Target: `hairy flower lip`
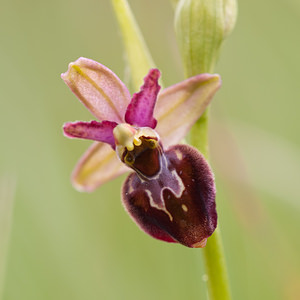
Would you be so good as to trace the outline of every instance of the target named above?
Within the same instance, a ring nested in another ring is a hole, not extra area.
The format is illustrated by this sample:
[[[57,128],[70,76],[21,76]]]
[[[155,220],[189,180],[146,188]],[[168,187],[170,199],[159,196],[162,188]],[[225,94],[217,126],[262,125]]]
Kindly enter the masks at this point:
[[[216,190],[214,181],[214,177],[210,167],[203,156],[193,147],[186,145],[176,145],[161,154],[166,157],[161,161],[165,162],[163,169],[154,179],[144,180],[134,173],[127,177],[123,185],[122,192],[123,203],[127,212],[138,225],[141,229],[154,238],[168,242],[177,242],[191,248],[197,248],[205,246],[207,238],[211,236],[217,225],[217,217],[215,201]]]

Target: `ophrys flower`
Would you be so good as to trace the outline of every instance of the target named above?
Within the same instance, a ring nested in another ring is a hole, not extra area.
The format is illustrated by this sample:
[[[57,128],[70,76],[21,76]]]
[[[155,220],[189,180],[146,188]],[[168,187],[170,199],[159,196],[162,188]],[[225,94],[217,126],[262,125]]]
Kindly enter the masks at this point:
[[[215,208],[215,190],[214,177],[208,164],[202,155],[195,149],[187,145],[178,145],[193,124],[202,114],[220,85],[219,75],[200,74],[168,88],[159,93],[160,89],[158,82],[160,72],[156,69],[150,70],[140,91],[131,98],[128,89],[116,75],[103,65],[86,58],[80,58],[75,62],[70,64],[67,72],[61,75],[63,79],[74,93],[99,121],[66,123],[64,127],[65,135],[72,138],[83,138],[97,141],[82,158],[73,173],[72,182],[80,190],[91,191],[104,182],[130,170],[134,171],[126,180],[122,189],[123,204],[135,222],[147,233],[155,238],[169,242],[178,242],[189,247],[204,247],[207,239],[213,232],[217,223],[217,216]]]

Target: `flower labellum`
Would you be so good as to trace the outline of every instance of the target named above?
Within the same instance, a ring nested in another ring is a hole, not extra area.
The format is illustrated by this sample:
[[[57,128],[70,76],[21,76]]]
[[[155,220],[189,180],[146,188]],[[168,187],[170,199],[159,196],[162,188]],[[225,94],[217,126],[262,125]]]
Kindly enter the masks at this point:
[[[80,58],[75,63],[71,63],[67,72],[61,75],[63,79],[75,94],[100,121],[65,123],[64,132],[67,137],[88,139],[96,141],[80,161],[73,174],[72,181],[79,190],[91,191],[104,182],[132,169],[123,186],[122,191],[122,201],[127,211],[140,228],[153,237],[168,242],[177,242],[189,247],[205,247],[207,238],[214,232],[217,225],[217,215],[215,205],[215,186],[213,174],[203,155],[191,146],[177,144],[203,112],[220,85],[219,75],[203,74],[192,77],[161,92],[158,82],[160,72],[156,69],[150,70],[139,93],[134,94],[132,100],[126,87],[116,75],[101,64],[85,58]]]

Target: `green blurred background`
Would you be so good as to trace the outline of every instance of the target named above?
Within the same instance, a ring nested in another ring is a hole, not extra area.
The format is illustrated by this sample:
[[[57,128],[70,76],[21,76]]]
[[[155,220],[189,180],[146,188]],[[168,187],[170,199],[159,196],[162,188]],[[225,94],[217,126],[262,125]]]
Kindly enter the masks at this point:
[[[120,202],[120,186],[125,177],[106,184],[91,195],[74,191],[69,179],[73,166],[91,142],[67,139],[61,134],[64,121],[89,120],[93,118],[60,79],[60,73],[66,71],[68,63],[83,55],[107,65],[125,81],[126,75],[123,50],[120,36],[109,0],[38,1],[1,0],[0,21],[0,105],[0,292],[5,300],[160,299],[207,299],[201,250],[159,242],[142,233],[126,214]],[[217,203],[232,291],[233,299],[300,299],[300,215],[300,154],[299,114],[300,108],[300,58],[300,4],[298,0],[240,1],[238,21],[233,33],[224,45],[217,71],[222,75],[223,86],[214,101],[210,128],[212,162],[217,178]],[[131,0],[130,3],[156,63],[162,71],[164,82],[167,86],[184,79],[173,28],[173,10],[169,0]]]

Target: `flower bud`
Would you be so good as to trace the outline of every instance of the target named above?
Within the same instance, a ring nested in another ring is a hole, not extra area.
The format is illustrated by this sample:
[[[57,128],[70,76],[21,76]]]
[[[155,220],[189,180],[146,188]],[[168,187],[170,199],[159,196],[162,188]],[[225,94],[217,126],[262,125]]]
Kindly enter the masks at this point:
[[[177,4],[175,19],[175,27],[178,41],[183,60],[185,71],[187,77],[202,73],[212,73],[216,63],[223,40],[230,34],[235,24],[237,13],[237,5],[236,0],[182,0]]]

